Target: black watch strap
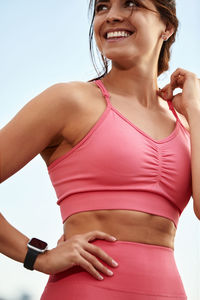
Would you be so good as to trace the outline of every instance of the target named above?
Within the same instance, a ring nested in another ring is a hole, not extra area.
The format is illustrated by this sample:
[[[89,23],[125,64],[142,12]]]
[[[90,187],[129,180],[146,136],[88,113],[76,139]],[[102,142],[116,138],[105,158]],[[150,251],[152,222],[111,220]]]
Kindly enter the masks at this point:
[[[24,262],[24,267],[30,270],[34,270],[33,266],[34,266],[35,261],[37,257],[40,253],[37,251],[33,249],[29,248],[28,249]]]

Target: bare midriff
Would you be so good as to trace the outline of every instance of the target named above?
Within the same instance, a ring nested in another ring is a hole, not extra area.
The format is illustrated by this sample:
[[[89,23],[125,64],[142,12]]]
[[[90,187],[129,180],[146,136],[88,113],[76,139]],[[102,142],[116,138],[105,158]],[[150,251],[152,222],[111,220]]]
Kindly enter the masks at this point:
[[[114,236],[119,240],[124,241],[129,241],[168,247],[174,249],[174,241],[176,228],[172,220],[156,215],[133,210],[118,209],[114,210],[92,210],[73,214],[64,222],[64,230],[65,238],[68,239],[74,235],[97,230],[105,232]],[[76,89],[80,89],[77,95],[79,101],[73,100],[76,105],[74,110],[67,110],[66,115],[67,123],[65,133],[62,141],[55,141],[56,146],[48,148],[43,153],[43,158],[46,162],[48,166],[55,160],[65,154],[78,144],[88,133],[104,112],[106,107],[105,101],[99,88],[93,83],[87,83],[84,87],[78,83]],[[139,128],[146,132],[155,139],[160,140],[169,135],[174,129],[175,117],[172,116],[167,103],[160,98],[160,104],[158,107],[155,121],[155,109],[146,111],[139,105],[131,99],[119,96],[111,92],[112,105],[118,109],[123,115]],[[152,127],[152,119],[157,125]],[[73,98],[75,93],[71,93]],[[137,113],[141,110],[141,114]]]
[[[64,226],[64,231],[65,239],[68,239],[74,235],[78,234],[82,234],[91,231],[97,230],[102,231],[114,236],[119,240],[124,241],[130,241],[135,242],[155,245],[167,247],[174,249],[174,241],[176,230],[174,223],[169,219],[155,215],[138,211],[122,210],[98,210],[88,211],[77,213],[72,215],[65,221]]]

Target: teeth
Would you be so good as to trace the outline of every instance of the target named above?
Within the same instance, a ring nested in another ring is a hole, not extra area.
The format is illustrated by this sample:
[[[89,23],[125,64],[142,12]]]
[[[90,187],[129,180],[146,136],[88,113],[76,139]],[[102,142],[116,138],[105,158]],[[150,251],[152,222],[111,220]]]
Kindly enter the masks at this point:
[[[111,32],[107,33],[107,39],[115,37],[115,38],[118,37],[129,37],[131,34],[125,31],[114,31],[116,32]]]

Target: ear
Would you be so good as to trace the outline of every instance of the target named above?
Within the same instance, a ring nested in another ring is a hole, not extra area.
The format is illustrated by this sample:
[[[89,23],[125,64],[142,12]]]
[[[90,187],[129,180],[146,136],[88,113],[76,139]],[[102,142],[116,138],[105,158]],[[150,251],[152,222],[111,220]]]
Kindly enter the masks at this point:
[[[167,22],[165,30],[165,32],[168,37],[168,38],[172,36],[175,30],[174,26],[173,26],[171,23]]]

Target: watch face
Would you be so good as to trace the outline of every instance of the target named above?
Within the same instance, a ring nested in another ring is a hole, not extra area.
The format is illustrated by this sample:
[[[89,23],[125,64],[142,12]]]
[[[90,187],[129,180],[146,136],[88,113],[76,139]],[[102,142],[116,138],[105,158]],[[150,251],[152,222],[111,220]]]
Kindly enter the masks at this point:
[[[36,238],[32,238],[29,242],[29,245],[39,249],[41,250],[45,250],[47,246],[47,243]]]

